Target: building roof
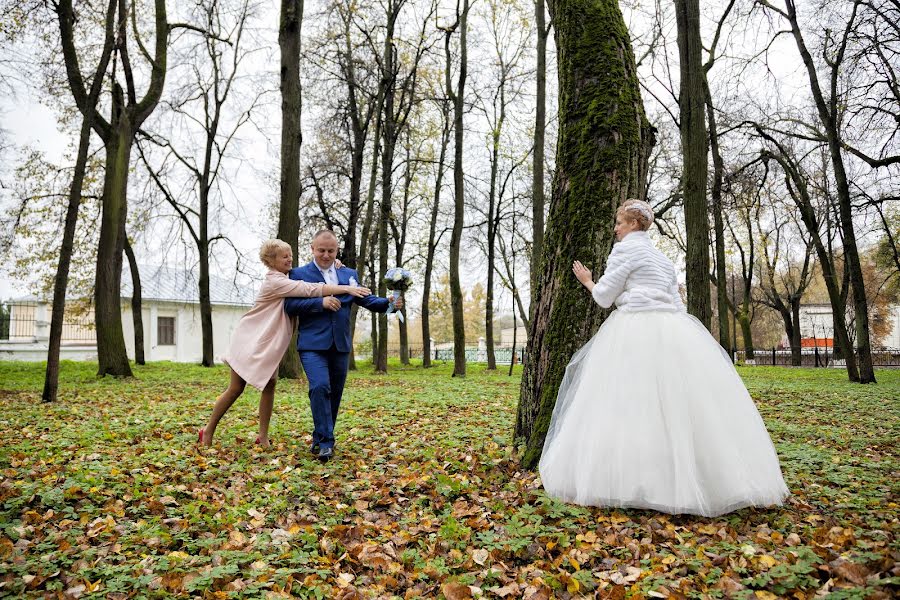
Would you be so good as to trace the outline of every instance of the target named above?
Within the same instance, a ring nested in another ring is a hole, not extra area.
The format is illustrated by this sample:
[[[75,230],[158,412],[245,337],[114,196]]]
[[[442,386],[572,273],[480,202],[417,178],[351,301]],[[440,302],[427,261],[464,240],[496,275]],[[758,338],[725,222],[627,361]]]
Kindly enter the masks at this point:
[[[142,301],[150,300],[192,303],[199,303],[198,272],[161,265],[139,265]],[[212,304],[227,305],[252,306],[255,298],[255,286],[239,286],[232,280],[210,274],[210,295]],[[121,287],[121,297],[130,299],[132,295],[132,284],[130,271],[127,264],[123,268]]]

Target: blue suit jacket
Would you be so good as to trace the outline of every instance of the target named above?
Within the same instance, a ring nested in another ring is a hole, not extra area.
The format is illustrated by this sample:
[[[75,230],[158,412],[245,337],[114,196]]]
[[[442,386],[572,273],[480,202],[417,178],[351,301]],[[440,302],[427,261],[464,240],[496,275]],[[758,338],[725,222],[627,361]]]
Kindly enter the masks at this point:
[[[285,298],[284,309],[289,316],[299,316],[297,351],[311,350],[324,351],[335,347],[338,352],[350,352],[352,347],[350,325],[350,317],[351,307],[354,302],[372,312],[386,312],[389,305],[389,299],[372,295],[362,298],[347,294],[336,296],[341,302],[341,308],[337,311],[324,310],[322,298]],[[311,282],[326,282],[314,261],[293,269],[289,273],[290,279]],[[347,267],[336,269],[339,284],[348,285],[352,277],[359,283],[359,277],[356,271]]]

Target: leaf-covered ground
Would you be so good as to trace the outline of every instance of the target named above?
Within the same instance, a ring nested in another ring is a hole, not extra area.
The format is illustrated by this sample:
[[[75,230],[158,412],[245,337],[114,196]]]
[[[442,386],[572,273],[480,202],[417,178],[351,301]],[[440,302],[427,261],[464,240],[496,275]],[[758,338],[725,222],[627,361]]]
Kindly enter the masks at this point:
[[[227,379],[225,370],[162,363],[136,368],[137,380],[96,380],[93,365],[64,363],[59,403],[40,404],[42,365],[0,362],[0,596],[87,598],[237,597],[400,598],[699,597],[888,598],[900,592],[897,441],[900,437],[900,371],[880,371],[876,386],[850,385],[841,371],[752,367],[741,371],[772,434],[792,496],[783,509],[747,509],[715,519],[569,506],[546,498],[534,473],[521,471],[510,443],[519,379],[472,366],[467,379],[451,379],[449,369],[393,368],[387,377],[366,370],[351,375],[339,421],[337,459],[323,465],[306,453],[311,425],[304,384],[280,382],[270,452],[254,447],[257,395],[244,396],[223,421],[213,449],[198,450],[194,439]]]

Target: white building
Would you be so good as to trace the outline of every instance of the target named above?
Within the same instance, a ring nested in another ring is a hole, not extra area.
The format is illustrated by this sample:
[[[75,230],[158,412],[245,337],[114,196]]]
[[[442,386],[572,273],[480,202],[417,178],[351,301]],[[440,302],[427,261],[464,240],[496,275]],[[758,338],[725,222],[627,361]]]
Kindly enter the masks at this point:
[[[829,303],[817,303],[815,304],[804,304],[800,306],[799,314],[801,341],[803,347],[812,348],[816,346],[823,347],[833,347],[833,325],[832,308]],[[884,338],[871,340],[874,347],[900,348],[900,305],[892,305],[889,312],[889,319],[892,325],[891,330]],[[790,347],[790,342],[783,333],[782,340],[783,347]],[[847,316],[848,322],[853,319],[852,308]]]
[[[140,271],[145,361],[201,362],[202,358],[202,334],[197,278],[192,272],[163,266],[141,266]],[[48,346],[51,305],[35,296],[12,300],[8,304],[10,313],[7,339],[0,339],[0,360],[46,360]],[[228,347],[231,335],[241,317],[253,304],[255,289],[237,286],[233,281],[211,275],[210,282],[213,327],[214,359],[218,363]],[[82,315],[68,318],[64,328],[61,358],[73,360],[96,360],[96,339],[93,327],[94,317],[91,310]],[[125,270],[122,279],[122,321],[127,352],[130,359],[134,360],[134,328],[131,304],[132,290],[130,272]]]

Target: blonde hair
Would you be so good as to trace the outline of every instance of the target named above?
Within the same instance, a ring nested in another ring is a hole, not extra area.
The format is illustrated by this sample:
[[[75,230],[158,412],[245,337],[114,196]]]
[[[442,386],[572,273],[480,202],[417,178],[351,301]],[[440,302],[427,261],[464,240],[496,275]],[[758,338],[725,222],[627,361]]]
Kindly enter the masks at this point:
[[[654,220],[654,216],[652,208],[647,202],[636,199],[628,199],[616,210],[616,215],[636,222],[642,231],[647,231]]]
[[[269,239],[264,241],[260,249],[259,256],[260,260],[268,267],[272,268],[277,254],[281,251],[286,250],[291,251],[290,245],[279,239]]]

